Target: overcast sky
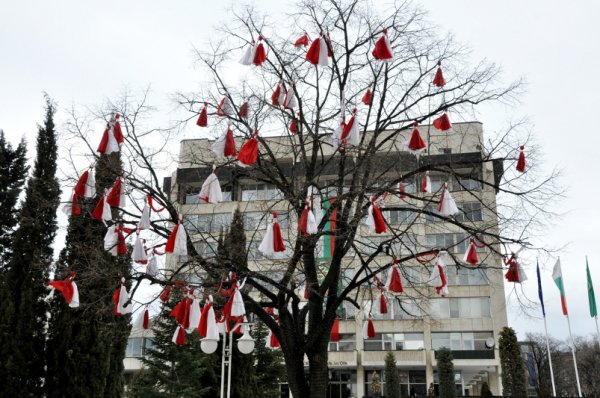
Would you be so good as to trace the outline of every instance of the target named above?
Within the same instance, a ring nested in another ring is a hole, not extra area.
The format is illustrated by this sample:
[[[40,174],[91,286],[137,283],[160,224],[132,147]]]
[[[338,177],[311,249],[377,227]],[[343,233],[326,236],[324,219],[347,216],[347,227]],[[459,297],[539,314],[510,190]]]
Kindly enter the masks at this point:
[[[502,65],[506,81],[524,77],[529,84],[519,106],[511,109],[496,107],[482,109],[479,118],[489,132],[501,129],[511,118],[528,117],[544,153],[544,167],[549,171],[556,167],[563,171],[561,182],[568,190],[557,210],[565,215],[554,221],[540,241],[549,247],[568,246],[560,253],[574,334],[589,334],[596,331],[588,312],[585,272],[585,254],[589,255],[592,275],[600,297],[600,254],[597,250],[600,240],[600,207],[595,202],[600,196],[599,167],[600,141],[596,120],[600,103],[600,49],[598,45],[600,2],[592,0],[572,2],[541,0],[492,2],[476,0],[422,0],[418,2],[430,12],[430,20],[439,26],[441,33],[450,32],[471,48],[473,61],[484,58]],[[168,98],[175,91],[191,91],[198,87],[199,71],[193,65],[193,47],[200,45],[213,35],[215,23],[227,20],[226,6],[219,2],[138,0],[90,2],[74,1],[0,1],[0,126],[15,145],[23,135],[32,144],[35,139],[36,125],[43,117],[43,91],[47,92],[64,108],[77,104],[94,105],[118,94],[125,88],[137,90],[152,86],[151,102],[157,105],[167,121],[173,107]],[[558,292],[551,277],[553,263],[542,264],[543,280],[550,333],[563,339],[568,334],[566,321],[561,314]],[[509,323],[523,336],[526,331],[543,332],[542,319],[525,317],[515,301],[513,292],[509,301]],[[523,284],[523,294],[535,301],[537,294],[534,264],[528,263],[525,268],[530,279]],[[255,2],[258,7],[275,13],[292,2],[263,0]],[[65,117],[63,112],[58,115],[59,124]]]

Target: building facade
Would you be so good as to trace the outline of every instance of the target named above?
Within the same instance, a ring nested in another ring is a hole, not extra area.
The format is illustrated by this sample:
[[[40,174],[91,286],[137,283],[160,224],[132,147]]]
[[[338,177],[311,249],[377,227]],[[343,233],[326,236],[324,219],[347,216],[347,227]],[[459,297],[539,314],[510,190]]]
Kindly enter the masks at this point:
[[[404,396],[425,396],[430,385],[437,389],[436,349],[447,346],[453,351],[457,391],[461,395],[478,395],[483,382],[487,382],[494,394],[501,394],[500,361],[496,342],[500,329],[507,325],[502,259],[486,247],[479,249],[482,265],[474,267],[454,263],[453,258],[462,259],[470,238],[450,223],[441,222],[438,218],[405,210],[407,206],[421,206],[423,202],[391,195],[385,202],[384,217],[392,228],[402,228],[405,232],[402,244],[394,253],[444,247],[450,252],[445,258],[449,295],[441,298],[428,283],[430,268],[416,261],[403,267],[402,278],[405,292],[395,296],[388,294],[388,314],[379,314],[377,291],[366,289],[360,296],[361,310],[347,304],[340,308],[340,341],[329,343],[330,398],[372,396],[372,380],[375,373],[379,374],[385,393],[384,358],[388,350],[395,354]],[[296,233],[296,219],[276,187],[247,178],[234,167],[219,167],[216,172],[222,186],[224,201],[218,204],[202,204],[197,196],[201,185],[212,170],[211,163],[218,162],[211,150],[212,140],[205,139],[181,141],[178,170],[169,178],[165,179],[165,188],[172,200],[178,204],[186,229],[199,253],[208,257],[215,256],[218,233],[229,226],[235,208],[244,213],[244,225],[247,232],[249,264],[253,268],[276,278],[290,251],[267,259],[257,250],[266,229],[269,214],[276,210],[287,246]],[[427,134],[428,152],[419,158],[404,151],[410,132],[400,134],[388,146],[381,161],[392,164],[389,174],[393,178],[418,162],[456,162],[455,175],[431,171],[432,194],[424,194],[433,199],[446,181],[461,211],[456,218],[475,227],[498,232],[498,223],[495,188],[502,175],[502,162],[481,160],[486,156],[482,150],[483,130],[480,122],[456,123],[449,132],[440,132],[421,125],[421,134]],[[278,159],[292,170],[298,163],[295,152],[286,146],[294,137],[273,137],[268,139]],[[357,249],[367,253],[387,235],[372,235],[366,226],[362,226],[357,235]],[[368,313],[372,314],[377,334],[375,338],[367,339],[363,335],[363,324]],[[354,273],[358,263],[352,250],[344,261],[344,277],[349,279]],[[421,175],[403,180],[405,192],[418,196]],[[175,269],[185,258],[167,257],[167,268]],[[436,210],[437,201],[431,200],[428,209]],[[188,275],[193,279],[201,279],[202,275]],[[319,176],[324,182],[328,175]],[[321,251],[327,252],[326,242]],[[388,256],[380,261],[390,261]]]

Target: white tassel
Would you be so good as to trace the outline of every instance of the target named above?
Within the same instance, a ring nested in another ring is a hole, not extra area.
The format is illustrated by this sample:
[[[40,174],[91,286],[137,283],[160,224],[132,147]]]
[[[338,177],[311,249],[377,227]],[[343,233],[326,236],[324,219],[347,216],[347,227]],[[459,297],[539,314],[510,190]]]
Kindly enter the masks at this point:
[[[84,197],[87,198],[93,198],[96,194],[96,189],[95,174],[92,167],[89,171],[88,174],[88,178],[85,185],[85,190]]]
[[[104,249],[110,253],[114,256],[118,255],[117,251],[118,237],[117,226],[116,224],[110,227],[109,227],[105,235],[104,240]]]
[[[150,207],[146,201],[139,221],[137,227],[140,230],[147,229],[151,229],[151,218],[150,220],[151,211]]]
[[[213,171],[207,178],[203,184],[201,190],[199,194],[199,198],[204,201],[210,203],[215,204],[223,201],[223,197],[221,187],[218,179],[215,173]]]
[[[200,300],[197,298],[193,298],[190,309],[189,322],[189,327],[186,331],[190,333],[197,329],[199,325],[201,318]]]
[[[248,45],[247,46],[243,56],[242,57],[239,61],[240,64],[248,66],[252,65],[253,63],[256,47],[255,43],[252,43]]]
[[[318,65],[323,66],[328,66],[329,64],[329,60],[327,42],[324,37],[320,37],[319,40],[320,40],[319,57]]]
[[[297,107],[297,102],[295,94],[295,92],[291,83],[290,83],[287,91],[285,94],[284,103],[283,101],[284,108],[291,109],[293,109]]]
[[[73,281],[71,281],[71,283],[73,290],[73,294],[72,299],[70,304],[69,302],[69,307],[74,308],[78,308],[80,304],[80,300],[79,295],[77,284]]]
[[[149,260],[146,269],[146,274],[150,276],[155,277],[159,274],[159,271],[156,257],[152,256]]]
[[[135,263],[143,264],[147,264],[148,263],[148,259],[144,245],[141,238],[139,234],[138,233],[135,243],[132,255],[132,258]]]
[[[446,216],[451,216],[456,214],[460,212],[455,202],[448,189],[448,183],[445,182],[444,189],[438,210],[441,215]]]
[[[266,256],[271,256],[275,254],[274,247],[273,225],[270,223],[267,227],[266,232],[261,243],[257,249]]]
[[[240,289],[245,285],[245,279],[241,284],[237,283],[236,290],[235,288],[233,299],[230,316],[235,317],[240,317],[246,315],[244,302],[241,294]]]
[[[123,315],[128,314],[132,312],[132,307],[131,303],[130,303],[126,305],[130,298],[125,286],[122,284],[120,288],[119,298],[116,310],[117,310],[117,312]]]

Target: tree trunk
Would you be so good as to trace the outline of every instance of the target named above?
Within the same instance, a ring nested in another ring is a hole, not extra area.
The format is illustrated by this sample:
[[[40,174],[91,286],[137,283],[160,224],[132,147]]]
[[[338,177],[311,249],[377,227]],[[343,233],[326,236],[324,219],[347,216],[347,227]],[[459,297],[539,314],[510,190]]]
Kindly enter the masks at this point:
[[[309,354],[309,369],[310,391],[310,395],[306,397],[317,398],[326,397],[329,381],[328,359],[327,344],[324,345],[324,349],[321,348],[322,344],[321,343],[318,350]]]

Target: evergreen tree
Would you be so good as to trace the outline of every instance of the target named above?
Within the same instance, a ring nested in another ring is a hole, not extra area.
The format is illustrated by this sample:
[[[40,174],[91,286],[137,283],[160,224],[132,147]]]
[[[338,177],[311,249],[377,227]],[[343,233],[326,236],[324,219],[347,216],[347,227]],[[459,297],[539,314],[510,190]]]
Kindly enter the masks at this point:
[[[129,278],[131,270],[130,256],[113,256],[103,249],[103,241],[107,228],[90,215],[98,201],[98,196],[111,187],[121,172],[120,152],[99,156],[95,169],[97,197],[90,199],[80,198],[81,216],[70,218],[64,248],[61,252],[55,273],[55,279],[63,279],[70,272],[75,272],[80,295],[80,307],[76,309],[69,308],[61,299],[55,298],[51,304],[51,318],[49,326],[47,348],[48,368],[46,393],[48,397],[72,397],[122,396],[124,386],[123,363],[130,327],[130,316],[114,316],[112,297],[121,277]],[[117,209],[113,209],[113,219],[117,219]]]
[[[18,213],[16,207],[28,171],[26,153],[26,143],[22,139],[15,150],[5,139],[4,131],[0,129],[0,276],[4,271],[10,259],[12,240],[12,235],[17,222]]]
[[[385,358],[385,394],[386,398],[401,398],[401,394],[400,379],[397,368],[394,354],[392,352],[388,352]]]
[[[440,398],[452,398],[456,397],[456,392],[453,359],[450,349],[443,347],[436,351],[437,366],[439,377],[439,382]]]
[[[285,369],[283,356],[281,350],[274,350],[267,348],[265,343],[269,332],[268,329],[264,323],[258,322],[253,328],[253,337],[256,343],[254,352],[257,383],[260,388],[259,395],[260,398],[280,398],[280,393],[279,384],[285,381]]]
[[[520,347],[518,343],[515,331],[509,327],[505,327],[500,331],[499,346],[502,375],[503,395],[509,397],[523,397],[527,396],[525,380],[525,370]]]
[[[46,97],[46,112],[44,126],[38,126],[37,151],[33,172],[27,183],[25,200],[22,204],[18,219],[19,223],[13,237],[12,248],[12,256],[6,270],[2,292],[2,301],[3,305],[1,334],[2,364],[0,368],[0,396],[41,396],[45,370],[44,349],[45,341],[44,330],[46,323],[47,304],[43,300],[47,293],[45,285],[53,256],[52,244],[56,233],[56,213],[59,202],[60,190],[56,174],[57,147],[54,121],[55,107],[50,98]]]
[[[132,385],[131,396],[144,398],[161,397],[217,397],[219,393],[218,365],[220,354],[219,350],[214,354],[208,355],[203,353],[200,346],[200,338],[197,331],[187,335],[187,343],[181,347],[172,342],[172,337],[177,325],[173,317],[169,316],[173,308],[181,298],[181,294],[174,289],[170,299],[161,312],[153,321],[152,327],[154,346],[146,350],[147,356],[142,361],[146,369],[141,372]]]
[[[481,393],[480,394],[482,398],[492,398],[493,396],[493,394],[492,394],[488,384],[486,383],[488,382],[483,382],[481,389]]]

